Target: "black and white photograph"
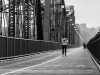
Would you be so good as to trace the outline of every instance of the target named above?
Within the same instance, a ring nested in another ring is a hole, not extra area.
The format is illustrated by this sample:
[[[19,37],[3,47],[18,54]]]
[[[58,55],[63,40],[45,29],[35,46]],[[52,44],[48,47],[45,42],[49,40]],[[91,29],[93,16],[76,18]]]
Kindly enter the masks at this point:
[[[100,0],[0,0],[0,75],[100,75]]]

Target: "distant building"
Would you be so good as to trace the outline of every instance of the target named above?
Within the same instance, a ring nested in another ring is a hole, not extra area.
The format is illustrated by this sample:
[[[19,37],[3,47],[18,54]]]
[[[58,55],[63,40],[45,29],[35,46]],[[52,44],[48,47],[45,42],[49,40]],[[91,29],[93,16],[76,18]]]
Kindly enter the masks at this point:
[[[83,23],[79,24],[80,31],[81,30],[87,30],[86,23]]]
[[[78,32],[80,32],[80,25],[79,24],[75,24],[75,26]]]
[[[80,34],[83,40],[83,42],[87,43],[97,32],[95,28],[96,27],[88,28],[86,25],[86,23],[80,23],[82,24],[77,24],[78,27],[79,25],[80,33]]]

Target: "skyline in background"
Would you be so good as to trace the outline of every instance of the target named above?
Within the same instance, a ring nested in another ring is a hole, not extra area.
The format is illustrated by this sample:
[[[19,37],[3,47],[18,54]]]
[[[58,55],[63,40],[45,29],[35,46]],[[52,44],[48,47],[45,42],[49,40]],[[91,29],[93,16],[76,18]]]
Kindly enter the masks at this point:
[[[100,0],[65,0],[65,4],[66,6],[69,5],[73,5],[74,6],[75,14],[75,20],[76,24],[79,23],[77,24],[85,23],[86,23],[86,24],[88,28],[95,27],[95,28],[100,27],[100,8],[99,10],[100,4]]]

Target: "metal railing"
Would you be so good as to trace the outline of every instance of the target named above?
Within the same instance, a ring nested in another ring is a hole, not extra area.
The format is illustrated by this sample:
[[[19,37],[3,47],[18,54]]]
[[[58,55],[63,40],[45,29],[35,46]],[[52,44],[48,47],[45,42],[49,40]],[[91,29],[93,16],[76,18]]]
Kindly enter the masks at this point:
[[[18,57],[28,55],[34,54],[35,53],[48,51],[61,50],[62,47],[60,42],[53,42],[49,41],[37,40],[23,39],[24,38],[20,39],[22,38],[18,38],[4,37],[0,36],[0,60],[10,58]],[[79,47],[79,45],[76,45],[70,44],[69,43],[68,48],[72,48]]]
[[[93,56],[100,65],[100,34],[96,34],[96,36],[95,36],[88,42],[87,47]]]
[[[52,42],[48,41],[36,40],[25,39],[17,38],[1,37],[0,35],[0,59],[10,57],[23,55],[28,54],[40,52],[51,50],[54,50],[61,49],[61,44],[58,42]]]

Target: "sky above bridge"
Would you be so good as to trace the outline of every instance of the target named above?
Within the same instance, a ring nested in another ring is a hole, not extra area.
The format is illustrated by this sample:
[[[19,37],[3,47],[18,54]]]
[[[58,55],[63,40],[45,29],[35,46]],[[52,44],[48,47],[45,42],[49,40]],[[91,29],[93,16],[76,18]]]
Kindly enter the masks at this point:
[[[73,5],[75,10],[75,13],[76,23],[80,23],[78,24],[82,23],[86,23],[88,25],[86,26],[90,28],[91,27],[98,27],[99,26],[100,28],[100,0],[65,0],[65,5]]]

